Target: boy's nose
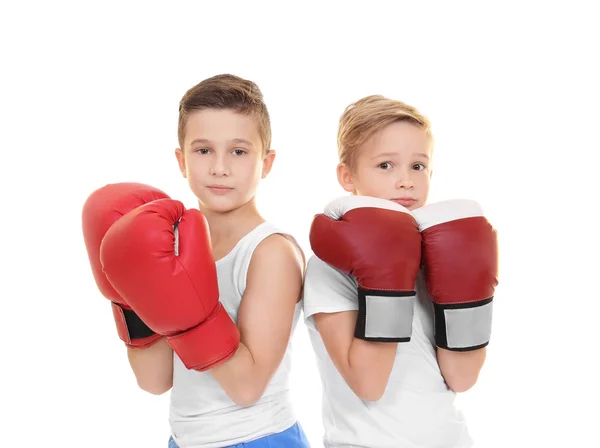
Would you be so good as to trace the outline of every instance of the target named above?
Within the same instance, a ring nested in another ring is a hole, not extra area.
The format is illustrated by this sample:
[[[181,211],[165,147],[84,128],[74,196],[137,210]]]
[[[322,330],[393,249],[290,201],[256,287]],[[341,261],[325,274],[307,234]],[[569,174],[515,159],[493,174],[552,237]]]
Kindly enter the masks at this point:
[[[214,158],[214,162],[211,167],[211,175],[218,176],[230,175],[229,174],[229,169],[223,157],[218,156]]]
[[[397,178],[396,187],[398,189],[411,189],[415,186],[414,182],[408,174],[402,174],[398,180]]]

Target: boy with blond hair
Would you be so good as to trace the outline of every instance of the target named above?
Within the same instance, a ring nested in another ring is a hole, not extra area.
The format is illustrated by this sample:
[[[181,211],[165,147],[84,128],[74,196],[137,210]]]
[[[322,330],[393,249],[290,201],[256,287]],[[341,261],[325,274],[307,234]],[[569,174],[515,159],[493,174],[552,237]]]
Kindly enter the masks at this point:
[[[496,234],[474,201],[448,201],[426,206],[432,171],[433,137],[428,119],[413,107],[401,102],[376,95],[364,98],[346,108],[340,120],[338,135],[339,164],[336,171],[339,183],[350,195],[328,203],[324,213],[315,216],[310,233],[311,246],[315,255],[309,260],[305,279],[304,312],[323,387],[324,442],[326,447],[411,448],[465,448],[473,445],[465,420],[454,404],[455,393],[465,391],[474,385],[484,361],[491,331],[492,301],[497,275]]]

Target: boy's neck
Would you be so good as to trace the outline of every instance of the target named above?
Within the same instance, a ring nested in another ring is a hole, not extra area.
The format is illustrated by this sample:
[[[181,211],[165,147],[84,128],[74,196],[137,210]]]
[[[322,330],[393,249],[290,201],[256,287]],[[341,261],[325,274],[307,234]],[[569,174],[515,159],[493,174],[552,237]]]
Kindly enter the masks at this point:
[[[254,197],[249,202],[238,208],[224,213],[200,209],[206,218],[209,226],[211,241],[216,261],[221,258],[231,251],[238,241],[264,221],[263,217],[259,214]]]

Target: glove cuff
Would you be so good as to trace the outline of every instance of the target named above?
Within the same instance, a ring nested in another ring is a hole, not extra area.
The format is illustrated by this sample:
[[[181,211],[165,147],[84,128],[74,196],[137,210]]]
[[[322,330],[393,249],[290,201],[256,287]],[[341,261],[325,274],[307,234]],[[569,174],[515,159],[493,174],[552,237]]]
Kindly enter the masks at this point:
[[[112,302],[112,310],[116,325],[118,334],[121,340],[130,348],[148,348],[163,337],[157,334],[146,325],[133,310],[124,308],[115,302]]]
[[[190,330],[175,336],[168,337],[168,342],[184,364],[189,370],[203,371],[207,370],[230,359],[235,353],[239,345],[240,337],[239,330],[219,301],[212,315],[199,325]]]
[[[473,302],[453,304],[444,304],[434,303],[434,334],[436,345],[441,348],[454,351],[469,351],[479,349],[488,345],[491,334],[493,303],[493,297],[477,302]]]
[[[386,291],[358,288],[358,299],[359,307],[354,336],[359,339],[376,342],[409,342],[412,334],[412,324],[416,291]]]

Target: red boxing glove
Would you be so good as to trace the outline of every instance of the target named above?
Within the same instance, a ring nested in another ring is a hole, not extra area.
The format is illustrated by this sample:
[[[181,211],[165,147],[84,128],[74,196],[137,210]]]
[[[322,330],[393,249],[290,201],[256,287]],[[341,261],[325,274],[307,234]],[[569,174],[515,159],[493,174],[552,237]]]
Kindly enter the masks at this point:
[[[385,342],[407,342],[411,340],[415,293],[415,284],[420,264],[421,246],[421,237],[417,223],[409,211],[395,202],[377,198],[360,196],[348,196],[334,201],[326,207],[325,212],[314,217],[310,232],[311,248],[317,257],[346,274],[354,276],[358,284],[358,299],[359,307],[355,329],[355,337],[363,340]]]
[[[467,200],[450,200],[426,206],[412,212],[419,224],[423,239],[423,256],[425,274],[429,293],[434,304],[434,326],[435,340],[438,347],[456,351],[466,351],[478,349],[488,345],[491,334],[493,296],[498,282],[498,253],[496,232],[483,215],[481,208],[476,202]]]
[[[128,212],[139,206],[156,199],[168,198],[167,194],[157,189],[147,185],[136,183],[119,183],[107,185],[98,189],[90,195],[83,206],[82,217],[83,234],[86,248],[95,281],[101,293],[112,302],[113,315],[117,326],[118,335],[129,348],[147,348],[162,337],[149,329],[113,287],[104,274],[100,260],[100,247],[102,239],[111,225]]]
[[[164,198],[138,207],[117,221],[106,234],[102,243],[100,256],[104,270],[109,281],[146,323],[156,332],[167,337],[168,342],[188,369],[204,371],[228,360],[233,356],[239,345],[240,335],[237,327],[220,303],[216,270],[207,223],[200,211],[192,209],[186,210],[181,202]]]

